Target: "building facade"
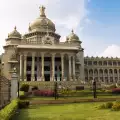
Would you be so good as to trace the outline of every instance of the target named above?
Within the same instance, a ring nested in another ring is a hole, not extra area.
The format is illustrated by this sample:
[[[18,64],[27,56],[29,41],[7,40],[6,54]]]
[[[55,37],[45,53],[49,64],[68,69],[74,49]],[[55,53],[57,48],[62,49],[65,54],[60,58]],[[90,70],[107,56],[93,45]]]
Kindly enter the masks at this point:
[[[45,16],[45,7],[41,6],[40,9],[40,15],[36,20],[29,24],[28,33],[21,35],[17,30],[15,26],[14,31],[9,34],[8,33],[8,38],[6,40],[6,44],[4,47],[5,52],[2,55],[2,73],[4,73],[4,76],[10,79],[14,67],[18,69],[17,70],[19,77],[21,81],[56,81],[54,80],[61,81],[66,81],[71,80],[69,81],[80,79],[84,79],[84,51],[82,47],[81,46],[81,41],[80,41],[78,36],[75,34],[73,30],[71,31],[70,35],[68,35],[65,42],[60,42],[60,35],[56,33],[55,24]]]
[[[85,80],[86,82],[90,81],[94,79],[94,80],[106,83],[106,84],[111,83],[115,83],[120,81],[120,58],[114,58],[110,57],[112,58],[105,57],[107,58],[101,57],[88,57],[88,56],[84,58],[85,70]]]
[[[66,38],[66,42],[61,42],[60,39],[60,35],[55,32],[56,30],[55,25],[51,20],[46,17],[45,11],[45,7],[41,6],[40,9],[40,14],[38,18],[36,20],[29,24],[28,31],[26,34],[22,35],[17,31],[16,26],[14,29],[11,33],[8,34],[8,38],[6,39],[6,43],[3,47],[5,52],[2,54],[1,59],[1,63],[2,71],[1,71],[6,78],[11,79],[11,75],[13,71],[14,68],[16,68],[20,81],[74,81],[78,81],[82,80],[83,81],[88,82],[94,79],[94,80],[108,83],[120,81],[119,73],[120,75],[120,59],[118,58],[106,58],[100,57],[102,58],[96,57],[84,57],[84,50],[81,45],[82,42],[80,41],[79,37],[75,34],[73,30],[71,32]]]

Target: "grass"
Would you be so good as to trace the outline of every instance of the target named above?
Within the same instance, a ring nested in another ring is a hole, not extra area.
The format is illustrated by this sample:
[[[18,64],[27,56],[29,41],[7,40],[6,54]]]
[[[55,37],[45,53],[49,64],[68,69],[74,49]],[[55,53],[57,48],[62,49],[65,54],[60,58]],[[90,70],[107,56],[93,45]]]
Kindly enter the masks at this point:
[[[52,105],[38,105],[30,106],[30,108],[28,109],[22,109],[18,115],[14,120],[119,120],[120,116],[120,112],[118,110],[117,112],[105,109],[98,109],[95,107],[103,103],[81,103],[79,104],[75,103],[73,104],[68,104]]]
[[[76,97],[77,96],[73,97],[75,96],[71,97],[68,96],[64,97],[59,97],[58,100],[71,99],[92,99],[93,98],[92,94],[91,96],[88,96]],[[55,98],[53,97],[28,97],[25,99],[30,100],[55,100]],[[102,95],[104,96],[97,96],[97,98],[120,98],[120,95],[110,95],[106,96]]]

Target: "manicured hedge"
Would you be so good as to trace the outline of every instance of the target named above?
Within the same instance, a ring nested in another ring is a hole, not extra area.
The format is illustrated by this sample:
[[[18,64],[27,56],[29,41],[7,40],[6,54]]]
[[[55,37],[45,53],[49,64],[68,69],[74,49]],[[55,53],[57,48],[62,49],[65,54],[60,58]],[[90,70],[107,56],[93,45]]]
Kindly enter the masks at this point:
[[[0,120],[10,120],[12,118],[16,111],[18,107],[18,100],[13,100],[13,101],[0,111]]]
[[[22,84],[21,88],[20,86],[20,91],[28,92],[29,88],[29,85],[27,84]]]
[[[24,108],[28,108],[29,106],[29,101],[27,100],[19,100],[18,103],[18,108],[20,109]]]

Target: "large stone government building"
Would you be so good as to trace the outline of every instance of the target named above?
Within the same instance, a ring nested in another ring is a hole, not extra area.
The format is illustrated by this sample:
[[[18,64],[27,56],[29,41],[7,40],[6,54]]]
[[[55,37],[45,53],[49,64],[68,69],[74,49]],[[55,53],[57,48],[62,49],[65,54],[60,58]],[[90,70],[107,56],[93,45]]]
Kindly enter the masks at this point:
[[[41,6],[40,9],[40,15],[36,20],[29,24],[28,33],[22,35],[17,31],[16,26],[13,31],[14,32],[9,33],[4,46],[4,52],[1,57],[2,69],[2,73],[6,78],[11,79],[11,75],[14,67],[17,69],[17,73],[21,81],[73,81],[77,81],[81,80],[87,82],[94,79],[94,80],[108,83],[112,82],[116,82],[119,81],[120,67],[120,59],[116,58],[114,58],[84,57],[84,50],[81,45],[82,42],[80,41],[79,37],[75,34],[73,30],[71,32],[66,38],[66,42],[60,42],[60,35],[55,32],[56,30],[55,25],[51,20],[46,17],[45,11],[45,7]]]

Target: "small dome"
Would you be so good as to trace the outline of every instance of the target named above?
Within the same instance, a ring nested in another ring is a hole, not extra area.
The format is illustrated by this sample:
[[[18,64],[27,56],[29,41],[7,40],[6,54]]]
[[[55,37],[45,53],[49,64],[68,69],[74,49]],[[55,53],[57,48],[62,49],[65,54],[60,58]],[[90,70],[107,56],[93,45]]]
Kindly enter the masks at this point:
[[[42,6],[40,8],[40,17],[39,17],[29,25],[29,31],[39,31],[44,32],[48,31],[51,32],[55,32],[55,25],[51,20],[46,17],[45,12],[45,8],[46,7]]]
[[[79,37],[75,34],[73,30],[72,30],[70,34],[70,35],[67,36],[67,41],[72,42],[74,42],[79,41],[80,43]]]
[[[14,29],[12,32],[8,34],[8,38],[21,38],[21,34],[16,30],[16,25]]]

